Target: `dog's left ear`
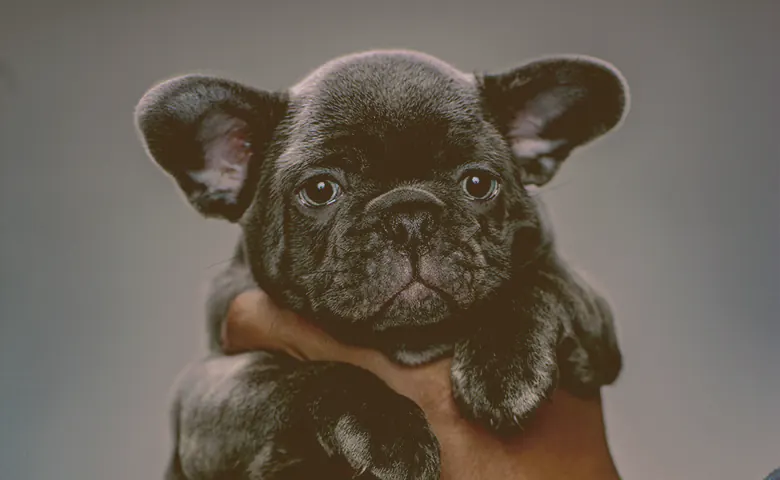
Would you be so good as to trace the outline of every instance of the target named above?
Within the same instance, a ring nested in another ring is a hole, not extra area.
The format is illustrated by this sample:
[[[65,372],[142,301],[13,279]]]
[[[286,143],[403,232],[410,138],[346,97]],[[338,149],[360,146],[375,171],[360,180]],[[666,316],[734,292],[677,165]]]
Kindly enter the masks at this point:
[[[589,142],[613,129],[625,115],[628,105],[628,86],[619,71],[608,63],[588,57],[559,56],[536,61],[504,73],[483,75],[481,79],[481,92],[486,110],[508,140],[514,154],[523,167],[524,184],[542,185],[550,181],[572,150]]]
[[[198,75],[187,75],[168,80],[157,85],[147,92],[136,107],[136,123],[149,155],[165,171],[173,177],[191,205],[204,216],[237,221],[251,202],[258,181],[257,175],[267,149],[273,140],[275,130],[287,111],[286,95],[258,90],[227,79]]]

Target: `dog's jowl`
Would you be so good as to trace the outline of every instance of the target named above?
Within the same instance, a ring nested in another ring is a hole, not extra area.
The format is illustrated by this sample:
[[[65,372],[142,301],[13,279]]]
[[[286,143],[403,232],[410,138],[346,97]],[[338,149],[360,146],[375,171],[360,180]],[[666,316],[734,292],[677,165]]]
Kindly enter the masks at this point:
[[[359,473],[378,479],[431,479],[439,477],[439,445],[419,407],[365,371],[343,363],[303,363],[281,354],[264,352],[232,356],[219,355],[219,328],[231,301],[241,292],[259,286],[279,304],[293,310],[342,341],[378,349],[400,364],[422,364],[443,356],[453,356],[451,377],[455,399],[464,416],[501,434],[517,432],[556,386],[580,396],[594,395],[617,378],[622,363],[609,305],[559,258],[537,201],[528,188],[547,184],[574,150],[615,128],[627,110],[627,85],[613,66],[588,57],[561,56],[533,61],[501,73],[467,74],[429,55],[406,51],[374,51],[342,57],[325,64],[286,91],[270,92],[221,78],[193,75],[171,79],[152,88],[137,106],[137,123],[149,155],[174,179],[190,203],[202,214],[240,224],[242,233],[233,263],[215,279],[208,303],[209,329],[215,355],[189,366],[178,383],[173,415],[175,445],[167,475],[170,480],[350,478]]]

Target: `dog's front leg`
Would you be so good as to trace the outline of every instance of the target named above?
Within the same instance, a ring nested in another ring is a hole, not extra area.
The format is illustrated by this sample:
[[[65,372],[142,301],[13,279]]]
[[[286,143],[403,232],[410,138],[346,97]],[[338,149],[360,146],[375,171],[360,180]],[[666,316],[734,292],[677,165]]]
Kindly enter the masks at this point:
[[[230,356],[215,356],[193,363],[182,375],[177,383],[173,413],[175,446],[165,480],[265,480],[318,478],[340,480],[364,474],[377,479],[415,478],[413,479],[439,479],[439,447],[423,413],[414,402],[396,393],[371,373],[351,365],[332,362],[299,362],[287,356],[261,352]]]
[[[521,428],[544,399],[549,398],[557,383],[558,373],[556,346],[561,330],[561,317],[563,310],[546,288],[535,287],[532,292],[508,300],[504,308],[492,309],[484,317],[485,321],[477,327],[473,334],[456,346],[451,372],[453,393],[463,415],[498,433],[513,433]]]
[[[453,393],[464,414],[496,431],[510,433],[521,429],[544,399],[548,399],[559,383],[566,390],[580,396],[597,395],[600,387],[616,380],[621,367],[621,358],[617,343],[610,309],[605,300],[575,274],[557,257],[550,255],[519,276],[513,288],[488,307],[482,322],[471,336],[456,347],[452,370]]]

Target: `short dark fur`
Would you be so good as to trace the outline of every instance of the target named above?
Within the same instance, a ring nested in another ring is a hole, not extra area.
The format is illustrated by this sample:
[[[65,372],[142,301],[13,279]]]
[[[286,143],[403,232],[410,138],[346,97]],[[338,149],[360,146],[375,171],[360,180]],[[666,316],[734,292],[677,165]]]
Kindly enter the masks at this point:
[[[190,202],[204,215],[240,223],[243,233],[233,264],[214,281],[208,309],[212,357],[191,365],[179,382],[173,413],[176,443],[167,479],[351,478],[356,472],[379,479],[427,479],[439,477],[439,446],[419,408],[365,371],[348,365],[325,362],[301,363],[283,355],[262,352],[233,356],[220,355],[219,332],[229,304],[239,293],[259,285],[276,300],[346,342],[378,348],[398,363],[416,364],[453,354],[452,389],[463,414],[503,434],[518,431],[557,385],[585,397],[616,380],[622,363],[607,303],[559,259],[537,201],[527,187],[547,183],[571,151],[614,128],[626,111],[627,91],[621,76],[602,62],[583,57],[559,57],[532,62],[502,74],[467,75],[432,57],[409,51],[375,51],[343,57],[325,65],[285,93],[266,93],[223,79],[198,76],[179,77],[152,88],[137,107],[137,122],[150,155],[175,179]],[[308,206],[299,194],[311,178],[340,194],[328,205]],[[482,185],[499,186],[482,200],[467,196],[463,186],[476,174]]]

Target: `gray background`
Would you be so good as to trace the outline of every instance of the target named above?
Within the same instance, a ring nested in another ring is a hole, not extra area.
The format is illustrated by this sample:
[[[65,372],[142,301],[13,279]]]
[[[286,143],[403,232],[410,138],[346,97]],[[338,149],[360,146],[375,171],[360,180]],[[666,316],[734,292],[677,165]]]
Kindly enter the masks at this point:
[[[780,164],[778,160],[779,2],[588,1],[460,2],[414,3],[361,1],[297,2],[187,2],[4,2],[0,11],[0,57],[15,77],[0,86],[0,477],[4,480],[131,480],[159,478],[168,453],[167,406],[169,384],[183,365],[205,351],[200,301],[205,280],[230,255],[235,232],[232,226],[200,219],[144,155],[131,122],[134,105],[148,86],[165,77],[195,70],[224,74],[268,89],[283,88],[333,56],[376,47],[404,47],[427,51],[467,70],[497,70],[546,53],[583,53],[604,58],[619,66],[633,87],[633,109],[620,132],[573,157],[544,196],[553,214],[563,251],[608,290],[616,309],[627,366],[619,384],[605,391],[608,431],[618,467],[626,479],[760,479],[780,464],[780,376],[777,372],[780,300]]]

